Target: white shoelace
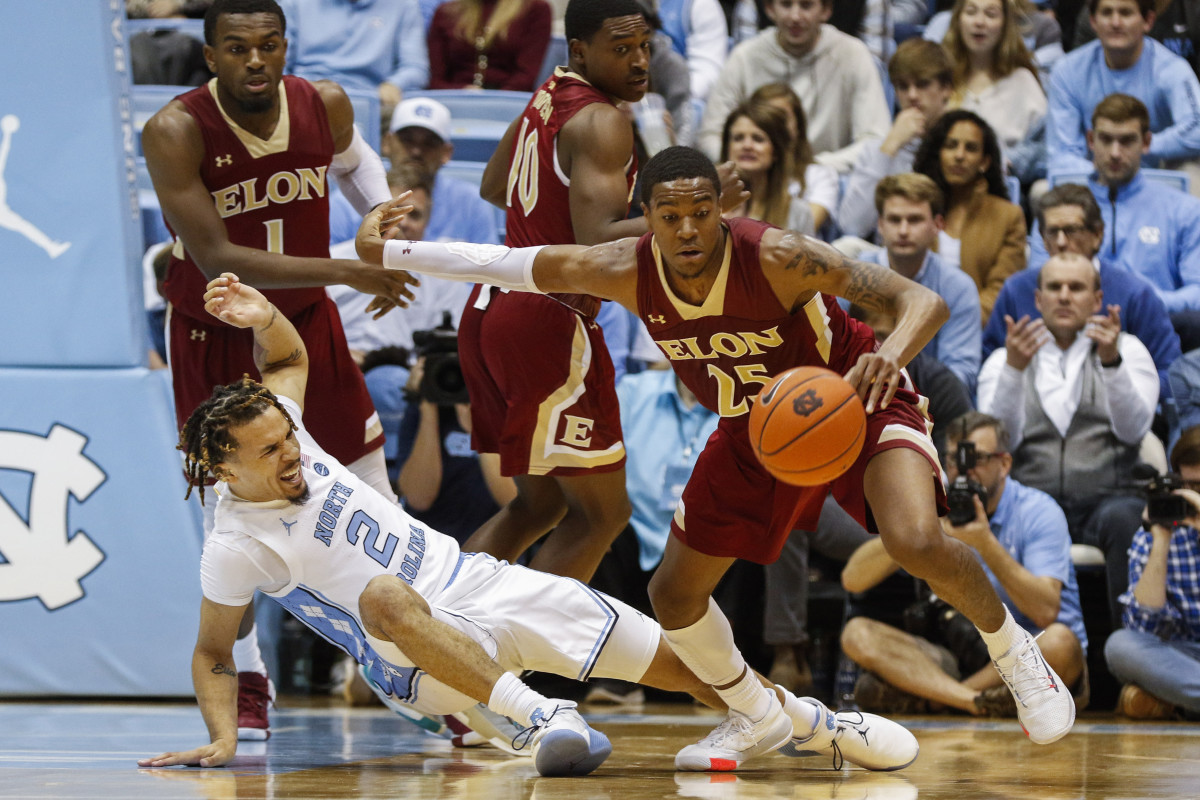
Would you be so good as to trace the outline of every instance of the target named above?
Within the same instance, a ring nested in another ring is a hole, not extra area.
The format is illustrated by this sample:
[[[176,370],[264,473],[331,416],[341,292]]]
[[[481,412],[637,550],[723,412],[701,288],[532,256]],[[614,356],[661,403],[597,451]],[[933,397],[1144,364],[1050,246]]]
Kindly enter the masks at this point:
[[[1018,647],[1011,671],[1007,675],[1003,667],[998,670],[1012,691],[1016,700],[1025,708],[1029,708],[1028,699],[1042,692],[1053,691],[1057,688],[1052,681],[1049,671],[1039,650],[1033,645],[1037,638],[1027,637]]]

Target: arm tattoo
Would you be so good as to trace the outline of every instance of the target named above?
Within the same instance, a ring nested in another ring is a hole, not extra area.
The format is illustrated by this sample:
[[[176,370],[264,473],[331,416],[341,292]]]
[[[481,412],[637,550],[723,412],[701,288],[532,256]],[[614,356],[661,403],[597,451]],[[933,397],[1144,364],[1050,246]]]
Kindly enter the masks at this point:
[[[212,667],[211,672],[212,674],[221,675],[226,675],[232,677],[237,677],[237,672],[234,668],[225,665],[221,663],[217,663]]]
[[[278,360],[266,363],[261,366],[260,370],[273,370],[299,361],[303,355],[301,349],[297,348],[287,356]]]
[[[272,315],[269,321],[266,326],[261,329],[260,333],[264,333],[272,327],[278,315],[278,309],[272,305],[271,307]]]
[[[890,297],[879,291],[887,275],[878,267],[873,267],[862,262],[852,261],[850,265],[850,281],[845,293],[845,298],[854,304],[870,310],[894,311],[894,305]]]
[[[826,274],[840,266],[836,259],[821,248],[813,248],[802,246],[795,251],[792,257],[784,267],[785,271],[790,271],[801,267],[803,277],[813,277]]]

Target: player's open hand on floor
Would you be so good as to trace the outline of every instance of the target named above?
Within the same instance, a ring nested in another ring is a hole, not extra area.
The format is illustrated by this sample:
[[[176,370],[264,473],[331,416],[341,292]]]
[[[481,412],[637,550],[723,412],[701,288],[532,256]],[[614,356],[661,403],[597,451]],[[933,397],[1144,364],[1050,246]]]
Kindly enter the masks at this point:
[[[187,751],[179,752],[166,752],[152,758],[138,760],[139,767],[161,767],[183,765],[187,766],[216,767],[224,766],[232,760],[236,751],[236,742],[227,742],[222,740]]]

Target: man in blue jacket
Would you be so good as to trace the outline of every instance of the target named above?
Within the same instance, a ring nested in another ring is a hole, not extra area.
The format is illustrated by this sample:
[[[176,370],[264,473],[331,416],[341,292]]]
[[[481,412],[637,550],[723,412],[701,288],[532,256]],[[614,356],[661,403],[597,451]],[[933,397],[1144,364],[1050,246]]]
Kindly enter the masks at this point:
[[[1146,166],[1179,166],[1179,162],[1200,159],[1200,83],[1187,61],[1147,35],[1155,19],[1155,0],[1088,0],[1090,21],[1099,39],[1072,51],[1058,61],[1051,75],[1048,93],[1047,141],[1049,169],[1090,169],[1086,136],[1088,115],[1102,99],[1118,91],[1139,98],[1150,110],[1149,130],[1154,133],[1154,144],[1144,155]]]
[[[1076,184],[1061,184],[1043,196],[1037,208],[1037,228],[1041,233],[1040,241],[1035,239],[1035,254],[1039,244],[1051,256],[1071,251],[1091,258],[1099,271],[1104,301],[1120,306],[1122,329],[1136,336],[1150,352],[1159,375],[1161,397],[1171,397],[1166,371],[1181,354],[1179,337],[1173,328],[1166,307],[1153,286],[1145,279],[1106,257],[1107,249],[1101,250],[1105,232],[1105,222],[1093,191]],[[1044,257],[1035,260],[1032,256],[1030,267],[1011,276],[1002,287],[983,335],[983,359],[1006,342],[1006,317],[1016,321],[1025,316],[1036,320],[1041,316],[1033,300]],[[1168,189],[1178,199],[1186,196]]]

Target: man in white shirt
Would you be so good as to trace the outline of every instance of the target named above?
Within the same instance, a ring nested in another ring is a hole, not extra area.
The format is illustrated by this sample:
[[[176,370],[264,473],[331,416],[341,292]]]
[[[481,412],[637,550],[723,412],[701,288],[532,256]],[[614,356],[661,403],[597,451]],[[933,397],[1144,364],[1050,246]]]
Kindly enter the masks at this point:
[[[1066,251],[1051,258],[1041,269],[1035,302],[1042,319],[1006,317],[1007,334],[1004,348],[995,350],[980,369],[978,409],[1001,419],[1012,434],[1013,474],[1022,483],[1049,493],[1064,508],[1074,542],[1095,545],[1105,552],[1110,609],[1114,625],[1119,625],[1121,609],[1118,599],[1127,586],[1126,552],[1140,524],[1144,500],[1132,489],[1131,470],[1138,459],[1140,443],[1150,430],[1159,394],[1159,380],[1152,356],[1137,338],[1120,330],[1120,307],[1104,306],[1098,270],[1086,256]]]

